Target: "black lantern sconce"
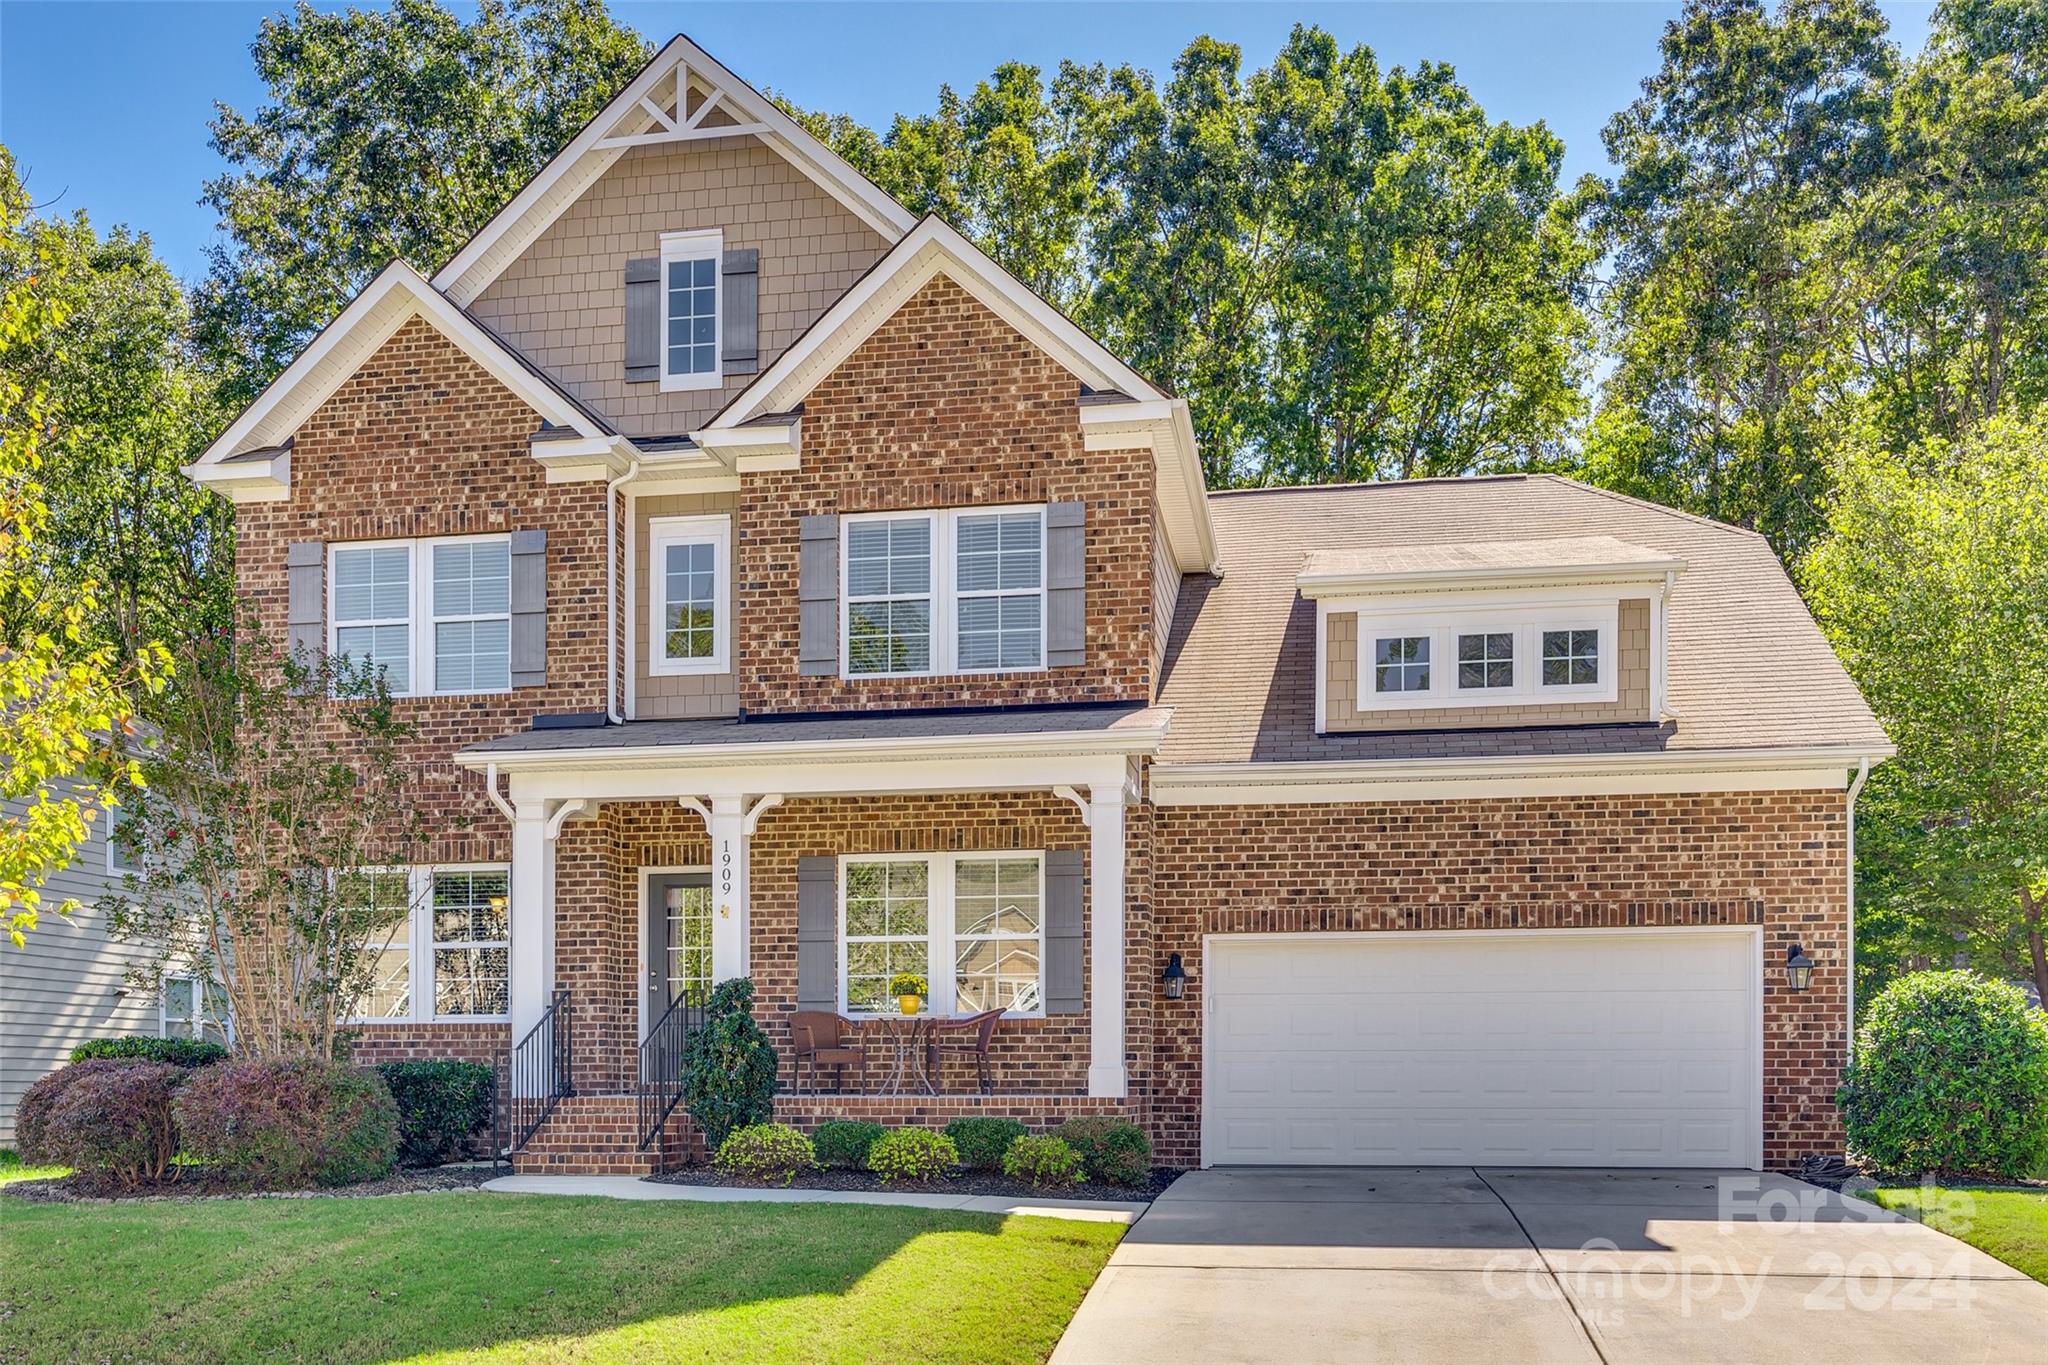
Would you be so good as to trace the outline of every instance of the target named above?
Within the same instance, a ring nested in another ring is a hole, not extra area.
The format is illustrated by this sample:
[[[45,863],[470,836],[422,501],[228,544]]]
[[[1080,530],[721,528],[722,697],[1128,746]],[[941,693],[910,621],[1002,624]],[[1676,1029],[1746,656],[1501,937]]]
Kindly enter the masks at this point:
[[[1160,978],[1165,998],[1169,1000],[1179,1000],[1184,997],[1187,975],[1182,963],[1182,956],[1178,951],[1169,954],[1168,964],[1162,969]]]
[[[1799,945],[1795,944],[1789,948],[1785,965],[1786,980],[1791,992],[1804,992],[1809,988],[1814,967],[1813,961],[1805,955]]]

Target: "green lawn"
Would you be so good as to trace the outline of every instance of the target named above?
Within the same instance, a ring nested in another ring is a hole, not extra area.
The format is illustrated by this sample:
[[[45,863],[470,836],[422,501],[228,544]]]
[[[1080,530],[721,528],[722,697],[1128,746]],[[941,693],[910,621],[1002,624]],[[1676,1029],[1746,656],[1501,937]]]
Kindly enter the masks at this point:
[[[10,1149],[0,1149],[0,1186],[15,1181],[58,1177],[69,1173],[68,1168],[56,1167],[31,1166],[23,1164],[17,1153]]]
[[[1897,1210],[1968,1243],[2044,1283],[2048,1283],[2048,1191],[1966,1187],[1938,1188],[1930,1191],[1905,1187],[1876,1190],[1875,1200],[1885,1207]]]
[[[852,1205],[627,1203],[595,1198],[447,1193],[390,1197],[111,1205],[33,1205],[0,1196],[0,1313],[8,1359],[724,1361],[1043,1361],[1123,1232],[1117,1225]]]

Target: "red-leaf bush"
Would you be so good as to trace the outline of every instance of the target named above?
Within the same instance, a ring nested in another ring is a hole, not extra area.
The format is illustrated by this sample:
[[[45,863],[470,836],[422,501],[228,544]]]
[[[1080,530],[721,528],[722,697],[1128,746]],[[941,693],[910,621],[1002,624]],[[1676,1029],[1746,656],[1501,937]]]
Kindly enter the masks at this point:
[[[381,1178],[393,1170],[398,1146],[398,1115],[387,1085],[375,1073],[343,1065],[300,1060],[229,1062],[194,1072],[178,1096],[177,1117],[187,1153],[220,1166],[251,1184],[273,1188],[344,1185]]]
[[[187,1071],[181,1067],[161,1063],[101,1061],[68,1066],[32,1086],[17,1109],[17,1137],[24,1159],[40,1164],[69,1166],[81,1173],[106,1179],[124,1188],[164,1178],[179,1148],[173,1098]]]

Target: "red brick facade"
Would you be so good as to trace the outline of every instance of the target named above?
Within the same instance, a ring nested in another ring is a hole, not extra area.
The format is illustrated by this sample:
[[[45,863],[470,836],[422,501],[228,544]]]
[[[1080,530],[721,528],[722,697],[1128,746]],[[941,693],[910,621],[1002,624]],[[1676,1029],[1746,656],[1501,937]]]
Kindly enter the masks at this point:
[[[1187,1165],[1199,1154],[1201,942],[1204,934],[1754,924],[1764,928],[1764,1157],[1767,1168],[1788,1168],[1809,1153],[1839,1153],[1843,1141],[1832,1099],[1846,1055],[1846,797],[1839,791],[1682,796],[1597,797],[1298,807],[1171,807],[1157,814],[1156,932],[1162,946],[1181,951],[1191,979],[1183,1002],[1161,1005],[1150,1086],[1155,1139],[1164,1159]],[[1795,941],[1820,965],[1808,992],[1791,994],[1776,968]]]
[[[742,706],[751,713],[1060,702],[1151,700],[1153,469],[1150,451],[1083,452],[1078,379],[943,275],[927,284],[806,397],[802,422],[803,466],[798,472],[744,478],[739,511],[737,654]],[[1034,673],[925,679],[852,681],[799,674],[799,519],[805,515],[1070,501],[1086,503],[1086,663]]]

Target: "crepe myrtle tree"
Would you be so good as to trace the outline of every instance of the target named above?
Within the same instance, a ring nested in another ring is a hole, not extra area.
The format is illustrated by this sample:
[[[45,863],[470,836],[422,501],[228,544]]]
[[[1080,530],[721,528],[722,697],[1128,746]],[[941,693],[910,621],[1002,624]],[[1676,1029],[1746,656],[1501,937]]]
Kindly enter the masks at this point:
[[[408,879],[399,871],[423,860],[426,826],[418,766],[404,761],[415,728],[396,713],[383,672],[331,657],[286,656],[252,630],[245,630],[236,645],[197,643],[179,663],[182,684],[142,764],[148,786],[124,826],[134,871],[101,904],[113,935],[151,949],[138,984],[155,991],[168,971],[190,972],[218,983],[237,1052],[258,1058],[330,1057],[372,985],[380,949],[409,917]]]

